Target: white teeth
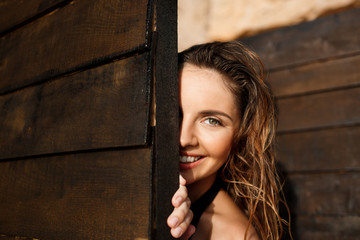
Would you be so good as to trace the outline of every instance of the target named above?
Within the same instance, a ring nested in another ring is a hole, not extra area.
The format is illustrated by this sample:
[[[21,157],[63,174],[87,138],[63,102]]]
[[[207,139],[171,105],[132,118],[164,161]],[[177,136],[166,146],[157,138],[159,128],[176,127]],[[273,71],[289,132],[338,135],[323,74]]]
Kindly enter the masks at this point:
[[[189,163],[194,162],[200,159],[201,157],[185,156],[180,156],[180,162],[185,163]]]

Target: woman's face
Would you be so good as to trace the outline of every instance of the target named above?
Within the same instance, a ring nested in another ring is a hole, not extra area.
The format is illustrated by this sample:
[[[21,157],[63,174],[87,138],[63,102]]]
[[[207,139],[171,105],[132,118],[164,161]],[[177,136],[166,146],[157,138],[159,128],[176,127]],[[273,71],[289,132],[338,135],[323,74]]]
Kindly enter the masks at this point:
[[[185,64],[180,74],[180,108],[182,115],[182,119],[180,133],[180,170],[182,175],[186,180],[188,185],[200,181],[213,181],[214,177],[219,169],[225,162],[230,152],[234,135],[239,126],[240,119],[233,95],[224,83],[225,77],[216,71],[208,68],[200,68],[190,64]]]

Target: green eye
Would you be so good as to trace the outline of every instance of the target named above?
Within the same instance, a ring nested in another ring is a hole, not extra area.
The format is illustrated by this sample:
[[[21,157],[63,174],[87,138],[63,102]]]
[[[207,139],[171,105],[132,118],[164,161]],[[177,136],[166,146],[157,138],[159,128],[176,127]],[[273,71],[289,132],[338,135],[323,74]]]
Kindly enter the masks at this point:
[[[212,126],[221,125],[220,123],[221,122],[213,118],[209,118],[204,121],[207,125],[208,124]]]

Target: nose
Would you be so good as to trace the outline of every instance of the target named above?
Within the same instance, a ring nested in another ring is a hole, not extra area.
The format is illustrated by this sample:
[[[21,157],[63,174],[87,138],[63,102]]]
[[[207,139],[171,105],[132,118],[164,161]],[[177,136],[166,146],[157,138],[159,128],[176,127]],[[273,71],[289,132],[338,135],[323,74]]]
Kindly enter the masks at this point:
[[[189,121],[187,121],[183,119],[181,123],[180,130],[180,147],[184,148],[187,147],[192,146],[196,146],[198,143],[198,138],[197,138],[195,129],[194,124],[193,124]]]

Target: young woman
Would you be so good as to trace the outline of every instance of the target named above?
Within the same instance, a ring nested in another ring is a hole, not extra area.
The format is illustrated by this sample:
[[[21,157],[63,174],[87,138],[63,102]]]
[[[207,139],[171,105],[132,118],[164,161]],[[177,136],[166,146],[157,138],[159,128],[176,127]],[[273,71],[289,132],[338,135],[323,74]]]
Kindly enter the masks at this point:
[[[174,210],[168,219],[168,224],[174,237],[187,239],[192,235],[192,240],[203,239],[277,239],[281,238],[283,220],[279,217],[278,207],[280,199],[278,182],[273,153],[273,143],[276,121],[273,98],[264,80],[262,63],[256,55],[237,41],[231,42],[216,42],[194,46],[179,54],[180,104],[181,127],[180,132],[180,187],[172,199]]]

